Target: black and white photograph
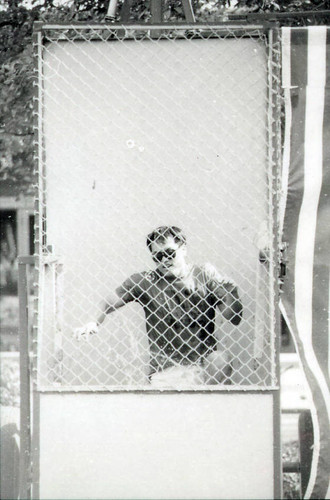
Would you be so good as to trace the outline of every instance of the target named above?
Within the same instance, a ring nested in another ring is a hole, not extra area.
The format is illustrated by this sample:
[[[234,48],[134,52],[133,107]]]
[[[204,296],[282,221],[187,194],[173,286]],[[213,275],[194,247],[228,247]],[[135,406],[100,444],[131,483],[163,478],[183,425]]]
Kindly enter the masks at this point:
[[[185,499],[330,498],[329,355],[329,223],[329,11],[322,4],[304,8],[271,1],[261,7],[261,2],[188,0],[114,1],[90,5],[84,0],[69,3],[17,4],[6,2],[0,13],[1,36],[11,56],[1,55],[3,144],[1,203],[1,405],[1,499]],[[18,13],[29,30],[7,28]],[[21,44],[14,50],[8,37],[11,29]],[[15,101],[9,92],[21,85],[21,92]]]

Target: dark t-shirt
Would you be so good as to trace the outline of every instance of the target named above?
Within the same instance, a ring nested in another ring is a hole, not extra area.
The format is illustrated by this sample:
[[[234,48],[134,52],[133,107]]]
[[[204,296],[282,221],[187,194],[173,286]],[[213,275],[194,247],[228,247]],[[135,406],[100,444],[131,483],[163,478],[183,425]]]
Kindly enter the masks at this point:
[[[127,279],[117,290],[119,297],[128,302],[135,301],[142,305],[146,319],[146,328],[148,336],[151,358],[150,362],[152,370],[163,369],[175,364],[189,364],[199,362],[208,354],[215,349],[217,341],[214,334],[215,324],[215,308],[223,303],[224,297],[236,287],[230,280],[222,278],[214,267],[208,263],[202,266],[192,266],[189,275],[184,282],[179,278],[172,276],[165,276],[156,271],[136,273]]]

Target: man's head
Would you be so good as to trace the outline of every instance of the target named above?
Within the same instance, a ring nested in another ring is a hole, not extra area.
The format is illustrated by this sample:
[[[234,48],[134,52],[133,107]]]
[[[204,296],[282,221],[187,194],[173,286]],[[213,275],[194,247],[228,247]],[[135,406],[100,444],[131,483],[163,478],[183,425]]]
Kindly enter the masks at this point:
[[[160,226],[147,236],[147,245],[157,266],[157,269],[163,274],[173,274],[177,276],[184,274],[187,266],[186,261],[186,239],[181,229],[175,226]]]

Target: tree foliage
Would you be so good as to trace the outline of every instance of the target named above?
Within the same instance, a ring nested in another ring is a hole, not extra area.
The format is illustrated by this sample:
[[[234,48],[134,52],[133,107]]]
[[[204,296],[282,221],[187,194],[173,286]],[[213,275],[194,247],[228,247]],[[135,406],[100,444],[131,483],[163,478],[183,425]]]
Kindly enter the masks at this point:
[[[32,42],[33,22],[38,21],[56,22],[61,21],[104,21],[108,6],[108,0],[72,0],[67,3],[56,4],[56,0],[32,0],[29,5],[26,0],[3,0],[0,4],[0,180],[9,182],[14,193],[31,193],[33,181],[33,96],[34,66],[32,50]],[[197,21],[204,22],[218,21],[228,14],[283,12],[292,13],[292,12],[326,10],[330,7],[328,0],[193,0],[193,6]],[[150,0],[131,0],[130,20],[142,23],[150,21]],[[182,21],[184,17],[181,3],[177,0],[166,0],[164,6],[164,21]],[[119,16],[123,0],[118,1],[118,15]],[[290,22],[294,24],[292,17]]]

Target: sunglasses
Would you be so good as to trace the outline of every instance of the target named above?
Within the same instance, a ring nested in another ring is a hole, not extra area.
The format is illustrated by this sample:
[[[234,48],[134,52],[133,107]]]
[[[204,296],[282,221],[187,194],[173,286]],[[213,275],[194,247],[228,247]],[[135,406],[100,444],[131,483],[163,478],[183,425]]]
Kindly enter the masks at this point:
[[[163,258],[165,257],[170,259],[174,259],[176,256],[176,251],[178,250],[169,248],[169,249],[162,251],[157,252],[157,253],[152,255],[154,261],[157,262],[162,262]]]

